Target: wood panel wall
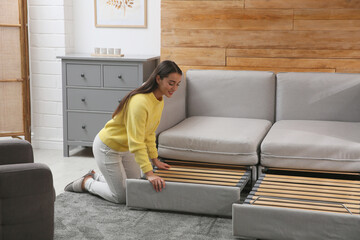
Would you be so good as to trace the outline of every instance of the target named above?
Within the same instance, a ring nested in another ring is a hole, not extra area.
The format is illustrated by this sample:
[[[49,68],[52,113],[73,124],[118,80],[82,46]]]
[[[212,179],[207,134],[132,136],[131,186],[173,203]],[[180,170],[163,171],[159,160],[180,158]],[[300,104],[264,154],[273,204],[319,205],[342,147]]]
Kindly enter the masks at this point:
[[[161,60],[170,59],[175,61],[185,71],[189,69],[228,69],[251,70],[267,70],[277,72],[295,71],[300,72],[360,72],[360,0],[235,0],[231,1],[199,0],[162,0],[161,7]]]

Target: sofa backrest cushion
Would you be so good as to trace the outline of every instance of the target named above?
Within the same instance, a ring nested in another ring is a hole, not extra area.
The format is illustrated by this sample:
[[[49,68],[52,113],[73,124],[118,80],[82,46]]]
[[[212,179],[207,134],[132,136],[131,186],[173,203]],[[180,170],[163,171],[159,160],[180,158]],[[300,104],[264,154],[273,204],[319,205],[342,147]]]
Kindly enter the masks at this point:
[[[187,117],[196,116],[230,117],[264,119],[274,122],[275,114],[275,74],[271,72],[251,71],[214,70],[189,70],[186,75],[187,81]]]
[[[186,118],[186,80],[183,75],[180,85],[177,90],[173,95],[171,98],[166,98],[168,97],[163,96],[164,100],[164,108],[162,114],[162,115],[159,126],[156,130],[156,135],[157,135],[163,131],[168,129],[174,126]]]
[[[276,120],[314,120],[335,121],[360,122],[360,74],[334,73],[292,73],[281,73],[277,74],[277,87]]]

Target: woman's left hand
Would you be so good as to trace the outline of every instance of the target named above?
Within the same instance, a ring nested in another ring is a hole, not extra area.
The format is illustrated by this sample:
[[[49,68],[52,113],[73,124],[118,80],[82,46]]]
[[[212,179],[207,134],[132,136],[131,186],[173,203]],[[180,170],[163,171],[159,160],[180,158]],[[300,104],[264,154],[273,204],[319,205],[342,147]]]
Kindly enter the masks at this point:
[[[156,158],[154,159],[152,159],[154,165],[159,169],[168,170],[171,166],[165,163],[160,161]]]

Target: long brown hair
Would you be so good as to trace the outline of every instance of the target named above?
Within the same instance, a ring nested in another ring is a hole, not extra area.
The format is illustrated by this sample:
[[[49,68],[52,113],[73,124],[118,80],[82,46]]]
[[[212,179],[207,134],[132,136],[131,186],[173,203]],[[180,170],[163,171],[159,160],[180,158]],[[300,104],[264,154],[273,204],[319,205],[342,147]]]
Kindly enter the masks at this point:
[[[156,77],[159,76],[161,80],[162,79],[169,76],[172,73],[178,73],[182,75],[182,71],[181,70],[175,62],[168,60],[164,60],[166,61],[163,61],[158,65],[144,84],[138,88],[128,93],[120,102],[118,106],[112,115],[113,119],[127,104],[130,98],[135,95],[141,93],[148,93],[152,92],[157,89],[158,85],[156,81]]]

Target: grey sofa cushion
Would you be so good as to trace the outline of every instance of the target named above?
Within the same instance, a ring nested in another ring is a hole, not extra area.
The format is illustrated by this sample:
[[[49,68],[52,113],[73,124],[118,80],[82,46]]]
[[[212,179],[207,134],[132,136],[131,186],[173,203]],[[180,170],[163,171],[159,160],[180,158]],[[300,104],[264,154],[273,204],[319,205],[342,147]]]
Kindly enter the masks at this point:
[[[221,163],[247,165],[254,165],[258,163],[258,150],[261,142],[271,126],[271,122],[267,120],[238,118],[208,117],[197,116],[188,118],[183,121],[174,127],[162,132],[159,137],[159,148],[158,152],[160,157],[176,159]]]
[[[274,123],[275,101],[275,76],[273,72],[250,71],[209,70],[189,70],[186,76],[187,80],[187,117],[194,116],[204,116],[227,117],[245,118],[266,119]]]
[[[277,76],[277,87],[276,120],[314,120],[339,121],[360,122],[360,74],[332,73],[279,73]]]
[[[315,121],[305,120],[282,120],[274,124],[262,143],[261,148],[261,165],[271,167],[277,167],[303,169],[360,172],[360,122]]]

